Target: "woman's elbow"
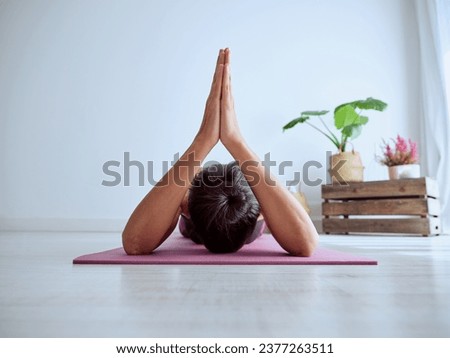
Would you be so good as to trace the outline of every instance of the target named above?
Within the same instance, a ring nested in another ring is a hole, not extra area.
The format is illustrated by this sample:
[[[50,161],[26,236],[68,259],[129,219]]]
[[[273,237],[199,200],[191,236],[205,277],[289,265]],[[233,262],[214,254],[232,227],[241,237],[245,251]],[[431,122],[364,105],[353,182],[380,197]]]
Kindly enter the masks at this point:
[[[142,244],[143,240],[138,236],[130,233],[125,229],[122,233],[122,242],[123,248],[127,255],[141,255],[150,253],[151,251],[149,252],[143,248]]]
[[[296,248],[290,252],[292,255],[302,257],[311,257],[314,252],[317,246],[318,242],[318,236],[317,232],[302,236],[305,238],[299,246],[300,247]]]
[[[313,254],[316,249],[317,245],[317,241],[315,239],[312,241],[307,243],[303,252],[303,256],[305,257],[309,257],[313,255]]]
[[[305,245],[300,248],[297,248],[292,250],[291,249],[289,253],[294,256],[303,257],[308,257],[312,256],[313,252],[314,252],[315,248],[310,245]]]
[[[131,255],[136,254],[136,248],[135,241],[136,241],[125,229],[122,233],[122,244],[123,248],[126,253],[126,254]]]

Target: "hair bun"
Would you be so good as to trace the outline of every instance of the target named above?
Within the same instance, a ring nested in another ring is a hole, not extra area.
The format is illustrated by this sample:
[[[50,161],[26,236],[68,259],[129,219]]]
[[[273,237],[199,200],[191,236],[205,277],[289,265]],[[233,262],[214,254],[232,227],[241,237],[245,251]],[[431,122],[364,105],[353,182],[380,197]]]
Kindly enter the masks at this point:
[[[254,195],[237,163],[233,162],[227,165],[217,164],[205,167],[199,174],[194,177],[190,190],[188,202],[188,208],[193,225],[193,229],[198,237],[197,241],[201,241],[210,252],[220,253],[235,252],[243,246],[246,239],[254,230],[260,210],[259,205]]]
[[[229,204],[239,204],[245,202],[246,198],[246,197],[244,193],[235,192],[233,193],[228,194],[227,198]]]

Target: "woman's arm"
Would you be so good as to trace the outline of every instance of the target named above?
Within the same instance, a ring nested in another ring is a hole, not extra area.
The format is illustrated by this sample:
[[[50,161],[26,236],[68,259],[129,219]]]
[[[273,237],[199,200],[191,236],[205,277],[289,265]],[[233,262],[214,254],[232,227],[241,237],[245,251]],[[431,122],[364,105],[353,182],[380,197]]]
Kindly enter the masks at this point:
[[[249,148],[241,134],[237,123],[231,89],[229,55],[229,50],[225,49],[225,64],[223,77],[221,107],[221,116],[220,139],[235,160],[237,160],[259,203],[269,229],[281,247],[291,254],[298,256],[310,256],[316,247],[318,236],[317,232],[310,218],[303,208],[287,189],[279,183],[269,170],[265,169],[256,154]]]
[[[224,51],[220,50],[210,94],[207,101],[203,120],[200,129],[193,142],[177,162],[150,191],[139,204],[130,217],[122,235],[123,246],[127,254],[133,255],[150,253],[161,244],[171,234],[175,227],[181,212],[180,206],[194,176],[201,166],[202,162],[210,151],[217,143],[219,139],[220,121],[220,102],[223,73]]]

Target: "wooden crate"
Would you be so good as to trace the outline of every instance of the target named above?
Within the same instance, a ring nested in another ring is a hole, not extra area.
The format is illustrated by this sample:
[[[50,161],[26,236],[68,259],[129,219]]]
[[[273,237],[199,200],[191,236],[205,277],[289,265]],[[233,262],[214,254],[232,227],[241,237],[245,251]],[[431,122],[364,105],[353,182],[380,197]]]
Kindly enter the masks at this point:
[[[414,234],[426,236],[439,234],[441,230],[439,197],[438,188],[436,181],[427,177],[422,178],[350,183],[346,185],[335,184],[322,186],[322,200],[323,230],[326,234],[333,233],[381,233]]]

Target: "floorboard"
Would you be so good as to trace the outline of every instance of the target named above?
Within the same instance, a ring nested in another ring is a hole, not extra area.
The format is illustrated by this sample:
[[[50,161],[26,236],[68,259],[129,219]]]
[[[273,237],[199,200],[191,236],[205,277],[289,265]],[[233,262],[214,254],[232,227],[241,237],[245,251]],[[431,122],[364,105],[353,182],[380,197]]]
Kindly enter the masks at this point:
[[[156,266],[72,265],[72,258],[87,253],[120,246],[120,233],[0,232],[0,337],[450,337],[450,236],[411,237],[332,235],[321,237],[321,246],[368,256],[379,261],[379,266]]]

